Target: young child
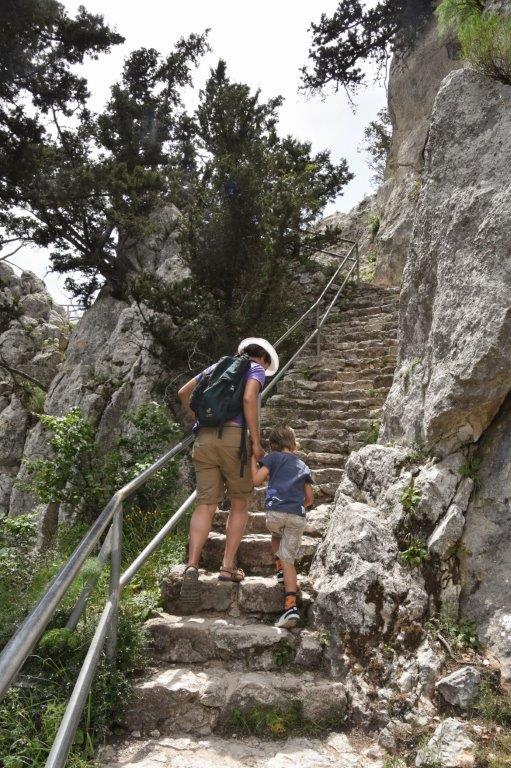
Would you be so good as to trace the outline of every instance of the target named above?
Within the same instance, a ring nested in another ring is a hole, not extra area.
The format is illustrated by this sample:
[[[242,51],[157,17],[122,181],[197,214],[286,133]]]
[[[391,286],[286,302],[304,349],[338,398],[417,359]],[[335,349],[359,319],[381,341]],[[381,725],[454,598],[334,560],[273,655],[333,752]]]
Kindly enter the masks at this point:
[[[284,610],[274,626],[288,628],[295,627],[301,618],[296,605],[298,586],[294,562],[299,550],[302,535],[306,524],[305,507],[312,507],[313,499],[312,482],[309,467],[294,454],[298,447],[294,429],[284,424],[271,431],[269,438],[271,453],[264,456],[258,465],[254,455],[251,459],[252,480],[255,485],[260,485],[269,480],[265,500],[266,524],[272,535],[271,545],[275,558],[278,582],[284,582],[285,592]]]

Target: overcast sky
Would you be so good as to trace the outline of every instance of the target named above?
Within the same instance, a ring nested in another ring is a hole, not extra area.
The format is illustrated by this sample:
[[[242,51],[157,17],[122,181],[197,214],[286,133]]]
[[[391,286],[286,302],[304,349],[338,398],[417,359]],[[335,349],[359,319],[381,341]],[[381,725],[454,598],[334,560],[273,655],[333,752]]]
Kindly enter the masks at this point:
[[[343,92],[311,98],[298,93],[300,67],[306,63],[310,40],[308,29],[312,20],[317,21],[322,12],[333,13],[338,0],[261,0],[251,3],[234,0],[146,0],[135,2],[122,0],[60,0],[72,16],[81,3],[91,12],[103,14],[106,21],[127,39],[124,45],[115,47],[111,53],[85,65],[83,70],[89,82],[93,108],[100,109],[108,96],[110,85],[118,78],[124,58],[130,51],[139,47],[153,47],[163,52],[169,51],[178,38],[210,28],[209,41],[212,49],[194,75],[194,90],[186,94],[186,106],[192,108],[210,69],[222,56],[226,61],[230,78],[261,89],[263,100],[280,94],[286,99],[280,113],[280,133],[290,133],[303,140],[311,141],[314,150],[330,149],[334,162],[345,156],[356,178],[345,188],[343,196],[325,210],[326,215],[338,210],[347,211],[371,191],[370,178],[365,155],[359,152],[364,127],[384,105],[386,100],[383,83],[371,84],[357,96],[355,114]],[[16,264],[43,276],[55,299],[61,304],[67,300],[62,290],[63,278],[48,274],[48,258],[42,250],[27,250],[16,255]]]

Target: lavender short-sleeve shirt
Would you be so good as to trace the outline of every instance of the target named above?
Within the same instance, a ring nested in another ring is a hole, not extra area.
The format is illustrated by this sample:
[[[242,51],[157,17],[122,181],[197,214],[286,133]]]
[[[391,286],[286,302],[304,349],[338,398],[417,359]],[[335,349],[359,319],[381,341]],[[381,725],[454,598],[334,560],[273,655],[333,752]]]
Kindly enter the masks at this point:
[[[251,360],[251,365],[245,376],[245,383],[252,379],[258,381],[262,390],[265,383],[266,376],[264,368],[259,364]],[[195,377],[198,384],[204,375],[209,375],[215,368],[217,363],[211,365]],[[232,419],[233,424],[243,427],[244,418],[242,413],[238,414],[240,415]]]

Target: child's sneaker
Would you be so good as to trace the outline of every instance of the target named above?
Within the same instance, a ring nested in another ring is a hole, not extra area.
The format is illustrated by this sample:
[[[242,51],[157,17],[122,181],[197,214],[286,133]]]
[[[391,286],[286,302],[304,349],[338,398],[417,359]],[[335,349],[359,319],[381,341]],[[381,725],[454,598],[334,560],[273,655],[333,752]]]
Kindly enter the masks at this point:
[[[284,610],[284,611],[279,618],[275,623],[275,626],[279,628],[293,628],[299,623],[300,619],[300,615],[296,605],[293,606]]]
[[[284,582],[284,573],[281,561],[280,560],[276,555],[274,559],[276,571],[276,575],[277,583],[279,584],[283,584]]]

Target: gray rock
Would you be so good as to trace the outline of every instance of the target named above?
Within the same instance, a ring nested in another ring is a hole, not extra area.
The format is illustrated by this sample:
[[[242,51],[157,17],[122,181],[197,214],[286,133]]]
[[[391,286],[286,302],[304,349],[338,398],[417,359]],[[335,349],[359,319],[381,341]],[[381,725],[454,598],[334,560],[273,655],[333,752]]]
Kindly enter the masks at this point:
[[[474,701],[478,693],[481,677],[480,672],[475,668],[471,666],[465,666],[438,681],[435,686],[437,690],[447,702],[466,710]]]
[[[364,491],[372,502],[378,504],[383,495],[401,473],[402,468],[406,461],[407,449],[396,447],[389,447],[381,445],[367,445],[350,455],[346,464],[346,473],[348,478],[360,489]]]
[[[311,568],[311,579],[317,594],[313,609],[317,623],[330,629],[334,645],[342,637],[344,644],[351,643],[354,654],[362,650],[363,642],[376,634],[380,637],[389,637],[412,631],[415,623],[421,622],[428,600],[420,578],[411,575],[411,571],[401,566],[396,541],[379,509],[355,502],[340,494],[336,500],[327,533],[319,547]]]
[[[323,657],[323,648],[316,633],[304,629],[300,634],[300,637],[297,652],[294,661],[296,665],[309,669],[315,668],[321,664]]]
[[[437,526],[429,538],[427,543],[428,549],[431,553],[445,557],[451,555],[454,546],[458,543],[462,535],[465,522],[465,517],[457,505],[452,504],[449,508],[445,516]]]
[[[415,765],[419,768],[433,764],[438,764],[440,768],[469,768],[475,764],[475,743],[467,736],[467,725],[454,718],[448,718],[439,725],[425,746],[420,749],[416,757]]]
[[[420,444],[446,453],[479,438],[494,417],[511,387],[511,308],[509,302],[511,275],[508,232],[511,225],[511,193],[507,169],[511,161],[511,88],[464,69],[450,74],[444,79],[435,101],[426,153],[424,177],[401,294],[398,368],[384,410],[382,440],[399,439]]]
[[[408,55],[394,58],[389,72],[388,106],[393,125],[392,141],[386,175],[387,181],[378,193],[378,205],[382,213],[377,242],[378,253],[375,282],[382,284],[399,286],[408,253],[421,179],[424,151],[429,129],[432,108],[440,83],[451,70],[460,66],[460,62],[449,55],[449,40],[440,39],[437,32],[436,23],[432,22],[421,39]]]
[[[511,396],[508,396],[504,405],[491,426],[486,431],[477,450],[482,463],[477,473],[479,488],[470,501],[466,516],[466,521],[461,543],[461,564],[462,586],[460,601],[462,614],[475,620],[480,640],[488,646],[499,660],[503,677],[507,682],[511,682],[511,443]]]
[[[0,414],[0,434],[2,438],[0,442],[0,465],[7,467],[17,467],[21,461],[29,417],[28,413],[21,402],[17,397],[13,396],[9,405]]]
[[[420,471],[415,482],[415,486],[421,494],[421,499],[417,506],[417,516],[428,520],[432,523],[436,523],[447,511],[451,502],[454,498],[458,485],[461,480],[460,468],[464,460],[463,455],[458,453],[450,456],[438,463],[426,467]]]

